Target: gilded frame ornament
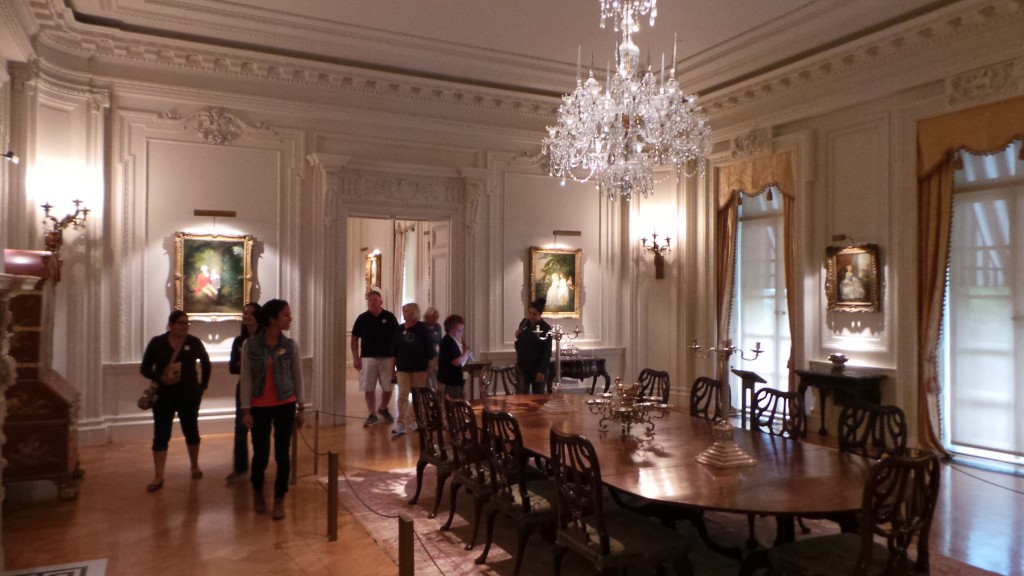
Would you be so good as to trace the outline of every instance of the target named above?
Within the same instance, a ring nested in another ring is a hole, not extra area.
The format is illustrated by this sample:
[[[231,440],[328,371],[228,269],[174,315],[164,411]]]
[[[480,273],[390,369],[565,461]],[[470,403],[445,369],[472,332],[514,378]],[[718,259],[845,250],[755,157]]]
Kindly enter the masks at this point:
[[[529,303],[541,296],[547,299],[544,316],[550,318],[580,318],[582,311],[581,301],[582,281],[582,249],[541,248],[535,246],[530,248],[529,257]]]
[[[245,304],[249,301],[253,280],[251,263],[253,239],[252,235],[232,236],[175,232],[174,287],[175,307],[188,313],[191,319],[211,321],[240,319]]]
[[[826,271],[825,288],[828,310],[843,312],[878,312],[880,308],[880,278],[878,256],[878,247],[875,243],[844,247],[832,246],[826,247],[825,267]]]

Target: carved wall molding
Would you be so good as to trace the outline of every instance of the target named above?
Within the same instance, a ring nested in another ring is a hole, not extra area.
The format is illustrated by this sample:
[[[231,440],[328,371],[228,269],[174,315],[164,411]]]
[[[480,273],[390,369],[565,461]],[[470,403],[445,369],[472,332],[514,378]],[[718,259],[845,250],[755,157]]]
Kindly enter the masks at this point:
[[[41,28],[37,41],[57,51],[92,61],[100,61],[152,68],[168,68],[186,72],[209,73],[236,78],[289,84],[384,97],[400,98],[458,107],[466,107],[513,115],[553,119],[560,101],[556,94],[549,97],[457,83],[438,79],[419,78],[357,68],[284,56],[276,57],[231,48],[207,48],[196,44],[135,35],[127,38],[100,28],[83,26],[66,17],[46,0],[32,0],[38,7],[34,12]]]
[[[1018,94],[1024,90],[1024,59],[1018,59],[998,63],[966,72],[947,79],[948,104],[952,107],[961,107],[972,104],[976,105],[992,100]]]
[[[806,59],[803,63],[761,76],[756,81],[709,95],[702,99],[703,106],[712,114],[726,111],[783,93],[799,90],[841,77],[891,64],[919,53],[936,49],[942,45],[954,42],[966,36],[981,35],[999,28],[1024,24],[1024,0],[989,0],[980,2],[974,2],[958,11],[942,11],[937,15],[919,20],[895,30],[889,30],[837,50],[828,51],[820,56]]]
[[[756,156],[771,152],[772,140],[772,132],[770,128],[763,128],[749,131],[745,134],[734,137],[730,142],[732,159]]]
[[[272,135],[277,133],[263,123],[248,124],[236,115],[218,108],[213,108],[208,110],[198,111],[183,121],[183,127],[196,133],[202,141],[217,145],[227,145],[240,136],[256,133]],[[167,113],[169,118],[171,113]]]

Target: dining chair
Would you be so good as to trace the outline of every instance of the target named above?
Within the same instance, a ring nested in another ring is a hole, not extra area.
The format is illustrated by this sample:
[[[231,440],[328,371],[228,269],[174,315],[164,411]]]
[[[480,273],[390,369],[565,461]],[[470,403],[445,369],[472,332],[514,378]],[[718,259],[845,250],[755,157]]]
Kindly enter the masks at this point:
[[[618,507],[604,495],[599,461],[593,445],[588,439],[580,435],[564,434],[552,427],[550,434],[551,458],[556,489],[557,513],[554,555],[554,574],[560,575],[563,556],[570,550],[584,557],[602,574],[623,572],[640,564],[654,565],[661,575],[667,565],[673,565],[678,573],[685,574],[693,571],[688,558],[689,546],[683,535],[646,517]]]
[[[785,392],[771,388],[763,388],[756,391],[753,401],[751,422],[752,428],[771,435],[791,439],[798,439],[801,435],[805,421],[803,403],[798,392]],[[751,549],[756,548],[760,545],[756,539],[754,525],[756,517],[752,514],[748,514],[748,539],[746,546]],[[798,519],[802,530],[805,534],[810,531],[803,523],[802,519]]]
[[[639,396],[646,397],[660,398],[663,403],[668,404],[671,387],[670,378],[668,372],[654,370],[649,368],[645,368],[639,374],[637,381],[640,385]]]
[[[802,432],[805,421],[803,403],[798,392],[785,392],[771,388],[762,388],[755,393],[753,405],[752,425],[756,429],[774,436],[780,436],[786,438],[798,438]]]
[[[487,504],[487,527],[485,547],[474,563],[482,564],[486,561],[493,539],[494,522],[499,513],[514,520],[517,525],[517,546],[513,576],[518,576],[529,537],[537,528],[553,533],[555,492],[554,481],[546,477],[539,479],[528,471],[527,458],[518,421],[511,413],[484,411],[483,416],[484,436],[489,457],[491,488],[491,497]]]
[[[863,494],[859,534],[845,533],[809,538],[751,554],[741,565],[740,576],[749,576],[767,568],[767,574],[811,576],[849,573],[858,576],[873,574],[929,574],[929,535],[938,494],[941,474],[938,455],[930,452],[910,450],[901,455],[885,458],[873,466],[868,475]],[[908,554],[916,542],[916,556],[912,562]]]
[[[482,376],[483,391],[480,395],[483,397],[493,396],[497,395],[499,384],[505,395],[515,395],[518,391],[518,371],[514,365],[508,365],[506,366],[490,366],[484,369]]]
[[[480,524],[481,513],[491,494],[491,486],[487,454],[485,451],[475,413],[471,405],[466,400],[446,398],[445,405],[451,446],[455,463],[450,491],[450,509],[448,518],[440,531],[449,531],[455,514],[458,491],[463,487],[472,495],[474,504],[474,513],[472,521],[472,534],[464,549],[470,550],[474,547]]]
[[[720,380],[703,376],[697,378],[691,387],[690,400],[690,415],[699,418],[716,421],[721,420],[720,406],[722,384]]]
[[[844,406],[840,414],[838,426],[838,444],[841,451],[847,452],[875,459],[899,454],[906,449],[908,432],[904,412],[897,406],[883,406],[860,402],[856,402]]]
[[[414,505],[418,502],[422,484],[423,473],[427,465],[433,465],[437,472],[436,504],[428,517],[432,518],[436,516],[443,494],[444,485],[455,469],[456,464],[446,440],[440,397],[438,393],[428,388],[412,388],[413,404],[419,440],[420,452],[416,468],[416,487],[414,495],[408,504]]]

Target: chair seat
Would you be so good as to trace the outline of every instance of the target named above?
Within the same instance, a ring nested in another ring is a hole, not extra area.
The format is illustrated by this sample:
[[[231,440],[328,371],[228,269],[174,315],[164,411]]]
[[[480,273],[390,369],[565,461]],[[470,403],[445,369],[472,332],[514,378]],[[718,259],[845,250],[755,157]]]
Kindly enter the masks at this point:
[[[788,576],[841,576],[847,574],[852,575],[860,553],[863,538],[859,534],[844,533],[805,539],[782,547],[772,549],[768,553],[775,572]],[[914,562],[908,560],[902,568],[897,566],[895,571],[886,573],[886,560],[889,554],[885,546],[875,541],[873,548],[872,560],[864,576],[908,574],[906,575],[924,574],[915,569]]]
[[[553,512],[556,500],[556,494],[554,482],[546,478],[542,480],[529,480],[526,497],[529,501],[530,514],[525,514],[523,503],[518,489],[513,489],[513,503],[506,500],[492,498],[492,503],[516,516],[525,517],[543,517],[550,516]]]
[[[617,507],[612,500],[605,498],[604,508],[609,540],[609,554],[605,556],[600,555],[599,534],[589,526],[586,540],[581,533],[560,530],[557,536],[557,542],[568,547],[596,564],[606,567],[620,566],[642,558],[646,561],[663,561],[678,557],[685,557],[689,544],[687,536],[664,526],[655,520]]]

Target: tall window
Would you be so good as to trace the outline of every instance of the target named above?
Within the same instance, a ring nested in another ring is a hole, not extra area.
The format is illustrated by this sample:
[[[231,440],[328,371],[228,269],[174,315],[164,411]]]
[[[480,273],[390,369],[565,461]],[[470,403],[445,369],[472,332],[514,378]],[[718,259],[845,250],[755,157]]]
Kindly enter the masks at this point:
[[[1020,145],[1019,141],[1003,154],[985,156],[964,156],[964,169],[957,172],[954,185],[953,216],[943,363],[944,403],[943,438],[949,450],[1012,462],[1024,463],[1024,410],[1024,317],[1024,172],[1018,156]]]
[[[767,193],[754,197],[744,197],[739,212],[735,305],[736,337],[734,344],[748,351],[759,341],[765,352],[757,361],[747,362],[733,355],[733,363],[736,367],[758,373],[766,380],[769,386],[783,390],[787,389],[788,375],[787,365],[791,346],[785,284],[783,222],[781,194],[774,190],[770,201]],[[734,406],[739,399],[739,390],[733,389]]]

